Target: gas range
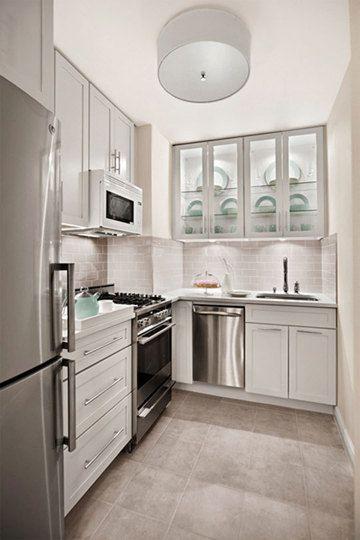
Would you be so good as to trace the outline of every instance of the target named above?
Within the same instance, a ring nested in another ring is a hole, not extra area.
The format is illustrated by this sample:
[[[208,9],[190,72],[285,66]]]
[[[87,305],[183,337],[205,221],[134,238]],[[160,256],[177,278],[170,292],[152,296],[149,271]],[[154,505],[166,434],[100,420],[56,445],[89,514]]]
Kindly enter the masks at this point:
[[[155,306],[160,303],[165,302],[165,298],[160,295],[153,295],[136,293],[116,292],[102,291],[99,297],[99,300],[112,300],[116,304],[134,305],[135,310],[150,306]]]

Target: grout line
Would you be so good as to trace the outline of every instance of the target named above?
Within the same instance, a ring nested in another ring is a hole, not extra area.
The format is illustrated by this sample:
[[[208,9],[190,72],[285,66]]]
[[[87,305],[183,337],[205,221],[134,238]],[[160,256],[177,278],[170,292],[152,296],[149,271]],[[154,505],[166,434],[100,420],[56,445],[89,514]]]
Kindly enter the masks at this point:
[[[93,532],[90,537],[90,540],[94,537],[95,534],[99,529],[104,522],[107,517],[108,517],[110,513],[113,510],[114,506],[114,502],[110,507],[108,511],[104,516],[103,518]],[[99,499],[95,499],[93,500],[97,500]]]
[[[193,472],[195,469],[197,465],[207,437],[208,433],[210,429],[210,424],[208,424],[208,426],[206,434],[202,442],[196,459],[193,465],[189,474],[189,476],[184,486],[184,488],[170,520],[168,527],[163,537],[164,539],[170,530],[174,520],[177,511],[183,499],[186,490],[191,480]]]

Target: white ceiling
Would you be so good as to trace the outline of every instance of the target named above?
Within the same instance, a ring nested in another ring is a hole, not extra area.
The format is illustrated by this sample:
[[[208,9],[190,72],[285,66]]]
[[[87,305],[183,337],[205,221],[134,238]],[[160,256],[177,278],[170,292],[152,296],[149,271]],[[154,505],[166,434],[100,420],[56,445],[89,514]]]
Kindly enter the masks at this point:
[[[300,127],[326,123],[349,60],[348,0],[220,0],[215,5],[201,0],[55,0],[55,44],[68,58],[138,125],[151,123],[171,142],[183,142]],[[233,96],[223,101],[207,104],[194,104],[180,101],[167,94],[157,80],[157,57],[156,40],[161,29],[168,20],[181,11],[201,5],[226,9],[240,16],[248,26],[252,36],[250,77],[245,87]]]

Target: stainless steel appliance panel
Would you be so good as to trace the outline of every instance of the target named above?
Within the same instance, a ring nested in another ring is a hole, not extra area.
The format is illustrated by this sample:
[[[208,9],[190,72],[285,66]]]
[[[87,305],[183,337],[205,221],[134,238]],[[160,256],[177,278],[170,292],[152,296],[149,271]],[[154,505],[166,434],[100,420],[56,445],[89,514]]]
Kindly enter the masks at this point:
[[[244,308],[240,307],[205,305],[193,305],[193,380],[197,381],[220,385],[235,387],[244,387],[245,380],[244,375]]]
[[[59,150],[58,128],[53,115],[38,103],[11,83],[0,77],[0,227],[1,279],[1,337],[0,382],[7,381],[57,356],[61,349],[61,306],[59,289],[55,283],[55,314],[54,318],[50,287],[51,276],[50,264],[59,262],[61,213],[60,205]]]
[[[0,451],[0,501],[0,538],[8,540],[30,539],[43,540],[59,540],[63,538],[63,472],[61,382],[61,360],[58,360],[31,375],[6,386],[0,390],[0,412],[1,428]]]

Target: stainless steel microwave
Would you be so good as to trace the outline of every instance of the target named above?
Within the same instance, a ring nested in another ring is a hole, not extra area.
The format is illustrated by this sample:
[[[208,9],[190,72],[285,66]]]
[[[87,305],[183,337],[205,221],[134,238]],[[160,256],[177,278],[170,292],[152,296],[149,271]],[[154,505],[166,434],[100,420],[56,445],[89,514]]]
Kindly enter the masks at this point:
[[[89,227],[100,231],[117,233],[138,235],[142,233],[142,189],[132,184],[121,179],[118,175],[102,170],[93,170],[90,174],[90,214]]]

